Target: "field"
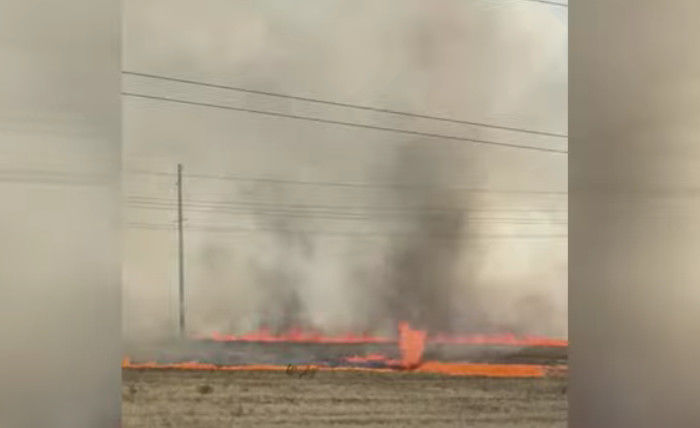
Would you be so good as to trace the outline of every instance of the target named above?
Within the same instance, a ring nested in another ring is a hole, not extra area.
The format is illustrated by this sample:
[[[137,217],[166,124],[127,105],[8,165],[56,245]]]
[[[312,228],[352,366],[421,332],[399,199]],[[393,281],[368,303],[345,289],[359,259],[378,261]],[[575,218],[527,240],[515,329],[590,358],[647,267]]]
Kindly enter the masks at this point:
[[[249,371],[233,372],[211,371],[149,370],[124,369],[123,374],[123,427],[179,427],[206,428],[237,427],[302,427],[311,428],[332,426],[390,427],[430,426],[436,427],[565,427],[567,417],[566,378],[505,379],[464,377],[403,373],[326,372],[310,373],[304,376],[283,372]]]

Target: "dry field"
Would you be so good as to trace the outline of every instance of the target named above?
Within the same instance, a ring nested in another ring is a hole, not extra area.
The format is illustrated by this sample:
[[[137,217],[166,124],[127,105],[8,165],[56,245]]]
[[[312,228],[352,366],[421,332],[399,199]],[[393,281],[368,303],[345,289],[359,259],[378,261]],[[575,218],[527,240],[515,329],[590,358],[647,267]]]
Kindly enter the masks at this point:
[[[373,427],[565,427],[567,417],[566,378],[516,379],[476,378],[403,373],[319,372],[301,377],[280,372],[237,372],[154,370],[128,370],[123,370],[123,426],[128,428],[147,427],[210,428],[233,427]]]

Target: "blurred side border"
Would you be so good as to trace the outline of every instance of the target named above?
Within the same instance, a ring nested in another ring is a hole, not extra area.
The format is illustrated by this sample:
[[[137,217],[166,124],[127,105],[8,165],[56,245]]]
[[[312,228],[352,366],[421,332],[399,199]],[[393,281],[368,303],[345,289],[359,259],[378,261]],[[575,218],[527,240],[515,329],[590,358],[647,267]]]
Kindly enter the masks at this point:
[[[696,369],[700,347],[695,339],[700,319],[700,295],[697,256],[700,252],[700,228],[696,227],[700,209],[697,198],[700,181],[698,162],[700,155],[700,56],[696,47],[700,44],[700,2],[692,0],[659,1],[573,0],[569,2],[569,310],[570,346],[569,427],[695,427],[700,419],[700,407],[693,403],[700,392],[700,372]]]
[[[0,427],[116,427],[121,425],[121,294],[120,203],[121,111],[121,2],[117,0],[18,1],[0,0],[0,196],[0,400]]]

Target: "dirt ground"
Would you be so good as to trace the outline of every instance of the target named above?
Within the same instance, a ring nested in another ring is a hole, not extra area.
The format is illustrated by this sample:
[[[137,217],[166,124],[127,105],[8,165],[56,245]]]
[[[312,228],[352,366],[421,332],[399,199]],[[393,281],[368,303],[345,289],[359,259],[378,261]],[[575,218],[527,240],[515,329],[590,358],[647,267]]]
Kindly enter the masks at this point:
[[[440,427],[565,427],[567,417],[566,378],[516,379],[477,378],[395,373],[321,372],[300,376],[283,372],[223,372],[127,369],[123,371],[123,427],[175,427],[210,428],[233,427],[304,427],[309,428],[335,426],[388,427],[430,426]]]

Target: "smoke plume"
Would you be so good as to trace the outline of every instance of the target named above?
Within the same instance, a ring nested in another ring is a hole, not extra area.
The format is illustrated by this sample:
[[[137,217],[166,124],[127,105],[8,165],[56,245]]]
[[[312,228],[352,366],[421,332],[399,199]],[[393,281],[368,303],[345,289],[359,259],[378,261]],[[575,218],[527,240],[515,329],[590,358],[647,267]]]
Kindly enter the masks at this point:
[[[238,333],[265,327],[282,330],[296,325],[325,332],[366,331],[393,333],[402,319],[433,331],[509,331],[566,336],[566,240],[545,238],[565,231],[565,225],[552,225],[566,214],[566,195],[469,192],[468,188],[554,190],[566,189],[566,156],[338,126],[138,99],[125,100],[125,168],[172,173],[177,163],[185,164],[187,317],[191,333],[229,332]],[[482,2],[427,2],[321,1],[308,3],[303,10],[276,2],[208,2],[206,7],[186,1],[125,2],[125,68],[196,80],[491,123],[559,132],[566,122],[566,15],[549,8],[523,2],[494,7]],[[177,311],[173,176],[129,175],[125,185],[128,194],[169,201],[159,212],[143,205],[127,207],[128,221],[162,225],[162,230],[129,229],[125,246],[125,335],[174,334]],[[544,147],[566,148],[564,139],[450,123],[126,76],[124,86],[131,91],[319,118]],[[260,181],[204,179],[196,174],[273,179]],[[483,235],[511,236],[499,239],[482,239]]]

